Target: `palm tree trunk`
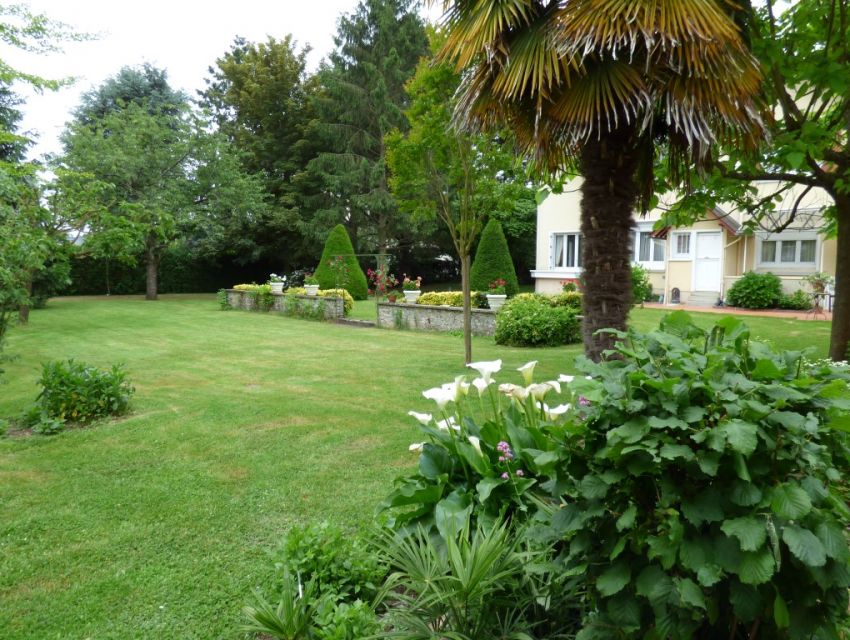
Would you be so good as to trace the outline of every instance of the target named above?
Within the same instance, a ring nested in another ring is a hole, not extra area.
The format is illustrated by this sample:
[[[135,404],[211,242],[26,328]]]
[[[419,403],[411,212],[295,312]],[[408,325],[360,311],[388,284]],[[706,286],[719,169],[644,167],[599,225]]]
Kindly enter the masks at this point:
[[[609,334],[596,334],[597,330],[609,328],[625,331],[628,314],[632,304],[631,266],[633,253],[633,212],[637,204],[638,188],[635,179],[638,156],[636,149],[636,135],[633,127],[622,127],[598,139],[592,139],[585,144],[581,153],[580,166],[583,177],[581,209],[581,234],[584,288],[583,309],[583,337],[586,356],[595,361],[601,360],[603,352],[613,346],[614,338]]]
[[[465,364],[472,363],[471,324],[471,302],[470,279],[470,272],[471,258],[469,254],[461,255],[461,274],[463,298],[463,322],[464,352]]]
[[[842,195],[835,196],[837,228],[837,239],[835,290],[835,302],[833,308],[829,353],[829,357],[837,362],[850,359],[850,298],[850,197]]]

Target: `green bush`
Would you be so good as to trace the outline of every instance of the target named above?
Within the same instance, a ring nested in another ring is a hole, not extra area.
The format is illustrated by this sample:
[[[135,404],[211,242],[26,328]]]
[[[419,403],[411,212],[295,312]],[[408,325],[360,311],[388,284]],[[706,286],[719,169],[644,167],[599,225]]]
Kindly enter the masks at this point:
[[[813,306],[812,296],[800,289],[791,294],[782,293],[778,305],[780,309],[797,310],[810,310]]]
[[[570,291],[550,296],[545,297],[551,305],[555,307],[565,307],[580,312],[582,308],[583,295],[577,291]]]
[[[386,563],[376,555],[365,540],[356,536],[348,535],[338,527],[326,522],[293,528],[287,535],[275,557],[275,565],[279,571],[296,575],[304,582],[313,581],[319,593],[333,593],[338,600],[352,602],[357,599],[371,601],[377,594],[387,571]]]
[[[354,255],[355,251],[345,227],[339,223],[329,234],[318,266],[313,275],[317,278],[321,289],[334,289],[340,284],[350,293],[355,300],[367,300],[368,287],[366,277]],[[341,270],[333,256],[344,255],[344,266]],[[337,282],[339,278],[347,281],[345,283]]]
[[[127,412],[134,389],[126,380],[126,373],[120,365],[113,365],[110,370],[104,371],[72,359],[67,361],[55,361],[44,364],[39,384],[42,389],[36,401],[38,411],[46,418],[67,422],[83,424],[110,415],[120,415]]]
[[[419,304],[440,306],[463,307],[463,292],[459,291],[443,291],[441,292],[426,292],[421,294],[415,303]],[[478,291],[470,291],[472,308],[487,308],[486,294]]]
[[[746,273],[734,283],[727,292],[726,303],[732,306],[751,309],[764,309],[777,307],[781,299],[782,289],[780,278],[772,273],[758,273],[751,271]]]
[[[642,303],[648,301],[654,300],[652,285],[650,280],[648,271],[642,266],[634,263],[631,270],[633,300],[634,303]]]
[[[565,306],[553,306],[546,298],[519,296],[508,300],[496,315],[495,340],[497,344],[516,346],[554,346],[581,342],[580,323],[576,310]]]
[[[470,272],[470,289],[487,292],[490,284],[498,279],[506,280],[505,288],[507,296],[514,296],[519,290],[518,280],[505,236],[500,221],[491,218],[482,232]]]
[[[440,406],[457,402],[456,412],[444,409],[439,417],[422,416],[427,442],[420,444],[419,472],[400,480],[384,506],[393,509],[394,526],[403,532],[418,528],[454,532],[501,517],[532,524],[532,539],[559,549],[560,578],[578,578],[584,614],[579,640],[610,638],[737,638],[735,628],[760,638],[839,638],[838,629],[847,624],[850,553],[845,527],[850,515],[845,502],[848,461],[847,417],[850,410],[850,367],[828,361],[808,363],[799,352],[777,352],[753,339],[741,320],[726,317],[705,332],[685,312],[666,315],[658,331],[618,333],[617,357],[598,363],[579,359],[580,375],[531,385],[501,384],[497,388],[511,400],[492,403],[493,410],[479,420],[470,418],[479,398],[457,392],[462,380],[424,392]],[[469,365],[492,378],[501,362]]]

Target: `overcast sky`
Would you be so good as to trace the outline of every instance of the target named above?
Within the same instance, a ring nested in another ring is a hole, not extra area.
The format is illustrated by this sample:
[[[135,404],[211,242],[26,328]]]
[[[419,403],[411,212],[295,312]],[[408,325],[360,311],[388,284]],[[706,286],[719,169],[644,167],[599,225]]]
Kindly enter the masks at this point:
[[[0,44],[0,58],[25,71],[51,78],[71,76],[79,78],[74,85],[56,92],[28,95],[21,129],[35,133],[38,140],[30,156],[60,151],[58,136],[85,91],[97,86],[124,66],[148,63],[167,70],[171,85],[194,97],[197,90],[203,88],[208,67],[228,50],[237,34],[251,41],[261,41],[270,36],[280,39],[290,32],[301,46],[309,43],[313,50],[307,61],[311,70],[332,50],[338,16],[354,11],[358,0],[243,0],[224,2],[217,0],[144,0],[140,2],[121,0],[30,0],[27,4],[34,13],[44,13],[81,31],[100,34],[98,40],[64,45],[64,53],[42,56],[24,55]]]

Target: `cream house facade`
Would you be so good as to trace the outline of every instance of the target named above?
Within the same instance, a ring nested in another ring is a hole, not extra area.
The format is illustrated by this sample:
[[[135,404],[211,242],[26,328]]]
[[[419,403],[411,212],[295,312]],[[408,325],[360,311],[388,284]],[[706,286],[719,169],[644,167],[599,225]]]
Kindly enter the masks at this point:
[[[727,205],[708,211],[703,218],[686,227],[661,228],[659,224],[665,204],[675,201],[671,193],[662,198],[659,206],[644,217],[635,216],[634,229],[633,261],[648,270],[654,294],[665,303],[712,305],[723,299],[734,282],[748,271],[771,272],[780,277],[786,292],[808,287],[802,278],[818,271],[834,275],[836,264],[836,241],[824,237],[822,212],[831,202],[826,193],[814,189],[805,192],[793,187],[786,191],[763,229],[750,230],[745,226],[745,214]],[[561,291],[563,282],[579,279],[582,267],[582,240],[580,230],[580,178],[566,185],[563,193],[550,195],[538,206],[536,270],[532,271],[537,292],[552,293]],[[767,230],[784,220],[795,205],[798,213],[793,223],[785,230],[778,233]],[[759,192],[768,195],[776,190],[777,182],[755,184]]]

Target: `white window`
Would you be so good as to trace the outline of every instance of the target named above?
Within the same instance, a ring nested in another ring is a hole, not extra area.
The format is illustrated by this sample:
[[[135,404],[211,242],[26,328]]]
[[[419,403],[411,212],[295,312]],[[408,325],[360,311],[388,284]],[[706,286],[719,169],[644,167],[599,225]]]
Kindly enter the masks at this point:
[[[817,239],[810,234],[791,233],[772,234],[769,240],[764,238],[759,239],[760,243],[760,248],[757,253],[760,265],[767,267],[783,267],[812,268],[816,265],[818,244]]]
[[[672,257],[675,258],[682,259],[691,258],[691,232],[674,232],[672,235]]]
[[[663,268],[663,264],[665,259],[665,250],[666,240],[652,237],[652,230],[638,230],[635,234],[635,246],[634,261],[653,269]]]
[[[582,265],[582,244],[580,234],[576,233],[559,233],[553,235],[552,269],[579,269]]]

